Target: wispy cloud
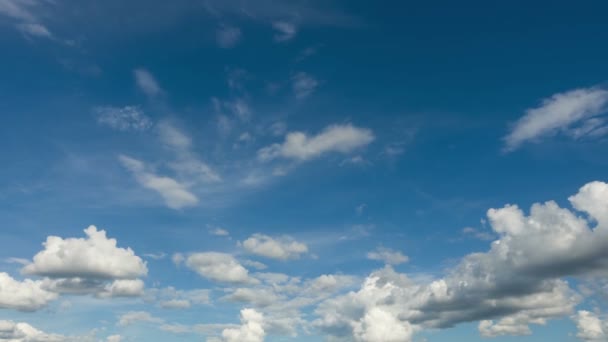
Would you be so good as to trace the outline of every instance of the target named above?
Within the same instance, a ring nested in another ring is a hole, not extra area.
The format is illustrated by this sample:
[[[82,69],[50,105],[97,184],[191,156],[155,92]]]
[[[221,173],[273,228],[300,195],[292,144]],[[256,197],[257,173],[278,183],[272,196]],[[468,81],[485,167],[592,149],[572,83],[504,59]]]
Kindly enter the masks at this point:
[[[280,42],[285,42],[291,40],[296,36],[297,32],[297,28],[295,24],[289,22],[283,21],[275,21],[272,25],[277,32],[274,37],[275,41]]]
[[[241,30],[237,27],[231,26],[222,26],[216,30],[216,40],[218,45],[222,48],[226,49],[235,47],[241,39],[242,34]]]
[[[172,178],[165,176],[160,176],[147,169],[144,163],[136,159],[124,155],[120,155],[119,159],[123,166],[129,170],[134,176],[137,182],[144,187],[155,191],[162,196],[167,206],[173,209],[179,209],[187,207],[195,206],[199,201],[198,197],[194,194],[183,184]]]
[[[536,141],[541,138],[557,134],[563,132],[576,138],[588,135],[608,133],[608,125],[601,119],[595,118],[599,115],[605,114],[608,110],[608,90],[596,87],[578,89],[556,94],[542,101],[541,105],[527,110],[525,115],[514,124],[508,135],[504,137],[504,150],[509,153],[527,142]]]
[[[114,129],[121,131],[127,131],[131,130],[136,131],[143,131],[148,129],[152,126],[152,122],[149,117],[147,117],[139,106],[132,106],[118,107],[107,106],[103,107],[98,107],[94,108],[94,112],[97,116],[97,120],[99,124],[106,125]]]
[[[137,85],[140,89],[144,93],[151,98],[164,94],[163,90],[155,78],[149,71],[143,68],[138,68],[133,71],[135,79]]]
[[[285,158],[303,161],[316,158],[326,153],[332,152],[346,154],[370,144],[375,138],[373,132],[369,129],[356,127],[350,124],[344,125],[335,125],[329,126],[317,135],[309,136],[305,133],[301,132],[292,132],[287,134],[284,142],[280,144],[276,144],[263,148],[258,151],[258,158],[263,161],[267,161],[279,158]]]
[[[15,27],[21,32],[28,37],[47,38],[52,39],[53,35],[49,29],[39,21],[39,17],[37,13],[41,7],[55,4],[51,1],[25,0],[2,0],[0,3],[0,15],[3,15],[12,19],[16,22]]]
[[[319,85],[319,82],[312,76],[304,72],[298,72],[291,78],[292,84],[292,89],[296,98],[299,99],[303,99],[311,95],[316,89]]]

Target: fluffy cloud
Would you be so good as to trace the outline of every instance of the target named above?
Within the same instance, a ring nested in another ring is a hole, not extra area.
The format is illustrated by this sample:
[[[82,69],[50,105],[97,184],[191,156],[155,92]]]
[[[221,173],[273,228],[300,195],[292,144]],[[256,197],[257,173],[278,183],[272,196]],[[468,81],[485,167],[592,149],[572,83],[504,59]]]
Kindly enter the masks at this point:
[[[216,40],[218,44],[221,48],[231,48],[235,46],[240,40],[242,35],[241,31],[238,27],[228,26],[221,26],[216,32]]]
[[[597,342],[606,341],[608,338],[608,321],[603,321],[595,314],[591,312],[582,310],[578,312],[574,319],[578,330],[577,337],[583,341],[588,342]]]
[[[139,88],[143,92],[148,96],[152,98],[163,94],[163,90],[158,83],[154,76],[147,70],[143,68],[138,68],[133,71],[136,83]]]
[[[269,258],[281,260],[294,259],[299,258],[303,254],[308,252],[308,247],[303,243],[298,242],[288,237],[286,237],[275,239],[269,236],[261,234],[255,234],[243,242],[242,245],[247,251],[253,254]]]
[[[23,268],[23,273],[58,278],[80,277],[87,278],[112,279],[133,279],[147,274],[147,268],[145,262],[130,249],[117,247],[116,239],[107,238],[105,230],[99,230],[93,225],[84,230],[87,238],[63,238],[55,236],[49,236],[43,245],[44,249],[35,255],[32,263]]]
[[[109,342],[121,342],[122,340],[122,336],[120,335],[110,335],[112,336],[108,336],[106,341]]]
[[[558,133],[562,131],[576,138],[586,135],[606,134],[608,128],[603,119],[593,118],[608,111],[608,90],[597,88],[584,88],[556,94],[549,98],[542,101],[541,106],[527,110],[525,115],[515,123],[510,133],[504,138],[506,151],[511,151],[516,149],[526,142]]]
[[[282,21],[277,21],[272,24],[272,26],[277,32],[274,37],[275,41],[279,42],[283,42],[288,41],[294,38],[297,32],[297,28],[293,23]]]
[[[106,125],[114,129],[122,131],[127,131],[131,130],[136,131],[142,131],[152,127],[152,121],[145,115],[140,107],[136,106],[115,107],[107,106],[105,107],[98,107],[94,109],[99,124]]]
[[[201,253],[195,253],[189,256],[186,260],[186,264],[189,268],[206,278],[216,281],[234,283],[251,283],[256,281],[249,276],[248,270],[244,267],[230,254],[214,252],[205,252]]]
[[[320,317],[314,324],[330,335],[347,336],[363,341],[373,341],[372,335],[375,328],[367,324],[395,324],[398,320],[405,329],[402,336],[420,329],[449,327],[464,322],[480,321],[479,329],[482,336],[519,335],[530,333],[529,324],[544,324],[550,319],[570,314],[582,298],[569,287],[564,277],[583,277],[606,276],[608,257],[608,183],[592,182],[582,187],[577,194],[568,198],[575,209],[588,215],[589,219],[581,217],[574,211],[560,207],[553,201],[533,205],[528,216],[514,204],[488,211],[488,218],[493,230],[499,237],[486,253],[476,253],[465,256],[460,263],[443,277],[430,282],[416,281],[395,272],[389,267],[373,273],[368,277],[359,291],[328,300],[320,305],[316,312]],[[368,317],[382,317],[377,322]]]
[[[57,298],[57,294],[46,290],[42,281],[35,281],[27,279],[21,282],[14,279],[6,273],[2,272],[0,275],[0,308],[17,310],[22,311],[34,311],[42,308]]]
[[[188,188],[183,184],[172,178],[164,176],[160,176],[152,172],[147,170],[144,163],[136,159],[123,155],[118,158],[125,168],[126,168],[132,173],[139,184],[144,187],[158,192],[163,198],[167,206],[173,209],[179,209],[196,205],[199,201],[197,196],[190,192]]]
[[[49,334],[39,330],[30,325],[31,324],[21,322],[17,323],[13,321],[0,320],[0,341],[17,342],[68,342],[68,338],[64,336],[55,334]]]
[[[292,132],[287,134],[285,141],[281,144],[276,144],[263,148],[258,151],[258,158],[263,161],[267,161],[281,157],[303,161],[313,159],[330,152],[345,153],[349,153],[357,149],[365,146],[371,143],[375,138],[371,130],[364,128],[360,128],[347,124],[345,125],[333,125],[326,128],[320,133],[314,136],[309,136],[305,133],[301,132]]]
[[[291,80],[292,82],[292,89],[297,99],[303,99],[307,97],[313,93],[319,85],[319,82],[312,76],[304,72],[299,72],[294,75]]]
[[[260,313],[252,309],[243,309],[241,312],[241,319],[242,325],[238,328],[230,328],[222,330],[222,337],[225,342],[263,342],[266,334],[263,326],[264,322],[264,316]]]
[[[381,261],[387,264],[392,265],[397,265],[408,262],[409,258],[398,251],[387,248],[380,247],[375,250],[367,253],[367,259]]]

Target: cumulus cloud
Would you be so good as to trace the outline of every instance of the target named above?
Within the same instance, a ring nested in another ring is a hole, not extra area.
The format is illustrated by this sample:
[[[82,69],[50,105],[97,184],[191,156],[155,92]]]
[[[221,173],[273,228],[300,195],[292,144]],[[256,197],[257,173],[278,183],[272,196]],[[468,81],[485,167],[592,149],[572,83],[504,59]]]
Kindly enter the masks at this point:
[[[149,71],[143,68],[138,68],[133,71],[136,83],[140,90],[144,93],[149,97],[152,98],[163,94],[164,92],[155,78]]]
[[[297,99],[302,99],[306,98],[312,94],[316,89],[319,85],[319,81],[312,76],[304,72],[297,72],[291,79],[292,89]]]
[[[253,309],[243,309],[241,312],[241,326],[238,328],[227,328],[222,331],[222,337],[224,342],[263,342],[266,334],[263,326],[264,322],[264,316],[260,313]]]
[[[530,333],[530,324],[544,324],[550,319],[569,315],[581,299],[563,278],[606,276],[608,257],[608,216],[605,209],[608,205],[608,183],[594,182],[585,185],[569,200],[575,210],[587,214],[588,218],[578,215],[576,211],[560,207],[553,201],[533,204],[528,216],[514,204],[488,211],[489,222],[498,239],[491,244],[489,252],[468,254],[443,277],[432,281],[416,281],[387,267],[371,274],[358,291],[324,301],[317,309],[318,319],[314,324],[329,335],[346,336],[363,341],[373,341],[372,335],[375,328],[366,326],[368,323],[393,324],[398,320],[405,329],[402,335],[422,329],[450,327],[460,323],[479,321],[479,331],[484,336],[521,335]],[[384,317],[373,323],[367,317]]]
[[[117,247],[117,239],[107,238],[105,230],[99,230],[93,225],[84,230],[86,238],[63,238],[56,236],[49,236],[43,245],[44,249],[35,255],[32,263],[23,268],[23,273],[56,278],[66,278],[75,277],[109,279],[133,279],[147,274],[147,268],[145,262],[130,249]]]
[[[35,311],[44,307],[50,302],[57,298],[57,294],[46,290],[42,281],[35,281],[27,279],[23,281],[16,280],[6,273],[0,271],[0,308],[22,311]]]
[[[599,316],[589,311],[581,310],[574,316],[574,320],[577,326],[578,332],[577,337],[583,341],[588,342],[597,342],[606,341],[608,338],[608,321],[602,321]]]
[[[272,27],[275,29],[276,33],[274,37],[275,41],[279,42],[283,42],[288,41],[294,38],[297,32],[297,27],[292,23],[284,21],[277,21],[272,24]]]
[[[186,260],[186,265],[191,269],[200,275],[211,280],[222,282],[235,283],[251,283],[256,281],[250,277],[248,270],[244,267],[230,254],[215,252],[203,252],[201,253],[192,253]]]
[[[221,26],[216,32],[216,39],[217,43],[220,47],[225,49],[232,48],[237,45],[240,40],[242,35],[241,31],[238,27],[228,26]]]
[[[145,115],[140,107],[136,106],[115,107],[109,106],[99,107],[94,109],[94,112],[97,116],[97,120],[99,124],[105,125],[120,131],[143,131],[149,129],[152,125],[152,121]]]
[[[367,253],[367,258],[371,260],[381,261],[389,265],[397,265],[408,262],[409,258],[398,251],[393,250],[389,248],[380,247],[375,250]]]
[[[294,240],[288,237],[284,237],[276,239],[266,235],[260,234],[254,234],[243,242],[242,245],[247,251],[253,254],[269,258],[281,260],[295,259],[300,257],[303,254],[308,252],[308,248],[306,244]]]
[[[542,101],[541,105],[527,110],[524,116],[514,124],[509,134],[504,138],[505,146],[505,151],[513,151],[525,143],[562,132],[577,138],[583,136],[606,132],[608,127],[603,120],[594,117],[605,113],[608,109],[608,90],[597,88],[583,88],[556,94]]]
[[[316,158],[326,153],[333,152],[346,154],[370,144],[375,138],[371,130],[364,128],[359,128],[347,123],[346,125],[332,125],[327,127],[317,135],[309,136],[305,133],[301,132],[292,132],[288,133],[283,143],[269,146],[263,148],[258,151],[258,158],[263,161],[269,161],[280,157],[285,158],[303,161]]]
[[[108,336],[106,341],[109,342],[121,342],[122,340],[122,336],[120,335],[110,335],[112,336]]]
[[[28,323],[3,320],[0,320],[0,341],[17,342],[67,342],[72,340],[62,335],[46,333],[35,328]]]
[[[153,190],[160,194],[169,208],[176,209],[181,209],[187,207],[195,206],[199,201],[198,197],[194,194],[183,184],[172,178],[165,176],[160,176],[146,169],[146,167],[144,163],[136,159],[120,154],[119,159],[122,164],[126,168],[132,173],[139,184],[145,188]]]

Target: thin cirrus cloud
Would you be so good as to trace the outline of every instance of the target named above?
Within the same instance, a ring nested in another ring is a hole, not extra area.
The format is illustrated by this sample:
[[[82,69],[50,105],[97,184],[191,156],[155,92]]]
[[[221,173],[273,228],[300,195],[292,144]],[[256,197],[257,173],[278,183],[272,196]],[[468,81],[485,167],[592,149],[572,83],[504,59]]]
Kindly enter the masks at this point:
[[[97,121],[100,125],[104,125],[119,131],[144,131],[148,129],[152,126],[152,120],[144,114],[143,110],[138,106],[126,106],[122,107],[102,106],[101,107],[97,107],[93,110],[97,117]]]
[[[554,201],[533,204],[528,216],[516,206],[508,205],[499,209],[490,209],[487,214],[492,230],[500,237],[492,243],[489,252],[468,254],[443,277],[429,282],[419,281],[394,271],[390,266],[372,273],[364,282],[359,291],[330,299],[320,305],[317,312],[320,317],[314,324],[329,335],[363,341],[374,341],[380,331],[392,331],[386,340],[411,341],[415,332],[425,329],[447,328],[464,322],[479,321],[479,333],[485,337],[531,334],[531,324],[543,324],[549,320],[569,315],[583,298],[570,287],[564,278],[591,279],[595,277],[605,277],[608,260],[608,216],[605,211],[608,200],[608,183],[592,182],[585,185],[569,200],[574,210],[559,207]],[[349,327],[346,334],[335,334],[345,325]],[[578,212],[587,213],[589,220],[579,216]],[[547,247],[539,250],[539,244]]]
[[[291,83],[292,89],[296,99],[304,99],[310,96],[316,89],[319,85],[319,81],[311,75],[307,73],[303,72],[298,72],[291,77]]]
[[[236,46],[241,39],[242,34],[241,30],[237,27],[231,26],[222,26],[216,30],[216,41],[219,47],[226,49],[232,48]]]
[[[162,95],[164,92],[156,79],[148,69],[141,68],[133,70],[133,74],[137,85],[141,91],[149,97],[152,98]]]
[[[380,247],[375,250],[367,253],[367,258],[371,260],[381,261],[388,265],[397,265],[409,262],[409,258],[405,255],[398,251],[393,250],[389,248]]]
[[[137,181],[142,187],[155,191],[164,199],[165,203],[169,208],[176,209],[180,209],[197,205],[199,201],[198,197],[190,191],[185,185],[170,177],[164,176],[160,176],[148,170],[143,162],[125,155],[120,155],[119,160],[125,168],[131,172]]]
[[[273,39],[277,42],[285,42],[291,40],[296,36],[297,32],[297,28],[295,24],[285,21],[277,21],[272,24],[272,26],[276,32]]]
[[[50,39],[55,38],[48,28],[40,22],[38,13],[44,6],[54,5],[54,2],[33,0],[29,1],[17,0],[4,0],[0,2],[0,15],[10,18],[15,21],[15,28],[27,37],[47,38]]]
[[[376,138],[370,129],[356,127],[350,124],[344,125],[333,125],[326,127],[323,131],[316,135],[310,136],[302,132],[291,132],[287,134],[284,142],[279,144],[275,144],[263,148],[258,151],[258,158],[262,161],[268,161],[279,158],[284,158],[302,161],[310,160],[319,157],[324,154],[332,152],[346,154],[368,145]]]
[[[608,90],[597,87],[583,88],[555,94],[549,98],[543,100],[540,106],[527,110],[525,115],[514,124],[509,134],[504,137],[504,151],[511,152],[528,142],[532,142],[550,136],[562,133],[574,138],[580,138],[586,136],[598,136],[608,133],[608,124],[605,119],[600,116],[608,111]]]

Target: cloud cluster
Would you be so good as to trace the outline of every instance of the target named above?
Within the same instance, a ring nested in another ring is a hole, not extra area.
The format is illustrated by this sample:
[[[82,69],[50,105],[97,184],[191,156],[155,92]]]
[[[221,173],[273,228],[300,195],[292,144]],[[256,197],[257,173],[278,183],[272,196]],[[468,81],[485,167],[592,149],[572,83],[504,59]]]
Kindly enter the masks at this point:
[[[254,234],[242,243],[243,248],[249,252],[256,255],[268,258],[280,260],[297,259],[303,254],[308,252],[308,248],[306,244],[294,240],[288,237],[284,237],[276,239],[266,235],[260,234]]]
[[[255,279],[251,278],[247,269],[240,264],[232,255],[226,253],[212,252],[204,252],[190,254],[185,261],[186,266],[206,278],[215,281],[231,283],[256,283]]]
[[[409,258],[398,251],[395,251],[388,248],[380,247],[375,250],[367,253],[367,258],[371,260],[381,261],[389,265],[397,265],[408,262]]]
[[[72,340],[64,336],[55,334],[49,334],[39,330],[27,323],[10,321],[4,320],[0,320],[0,341],[17,342],[67,342]]]
[[[34,311],[43,308],[50,302],[56,299],[58,295],[45,289],[43,281],[35,281],[27,279],[23,281],[14,280],[8,273],[0,272],[0,309],[11,309],[21,311]]]
[[[575,211],[559,207],[554,201],[534,204],[527,216],[514,204],[488,211],[488,218],[493,230],[499,237],[486,253],[475,253],[465,256],[460,263],[443,277],[430,282],[416,281],[387,267],[371,274],[366,280],[359,291],[327,300],[316,309],[319,318],[314,324],[329,335],[349,336],[359,341],[374,341],[375,331],[384,331],[384,326],[400,323],[401,330],[392,329],[399,336],[385,338],[389,340],[410,341],[406,337],[420,329],[450,327],[460,323],[479,321],[479,330],[484,337],[530,334],[529,324],[544,324],[548,319],[569,315],[582,298],[571,289],[564,278],[606,276],[608,257],[608,183],[592,182],[582,187],[577,194],[569,198],[574,209],[588,215],[589,219],[579,216]]]
[[[598,315],[588,311],[582,310],[578,312],[574,318],[578,330],[577,337],[583,341],[588,342],[597,342],[606,341],[608,338],[608,321],[602,321]]]
[[[600,88],[582,88],[562,93],[558,93],[547,99],[543,100],[541,106],[527,110],[525,115],[514,124],[509,134],[504,138],[505,144],[504,151],[513,151],[525,143],[562,132],[576,139],[585,136],[600,136],[608,133],[608,123],[605,118],[598,117],[608,111],[608,90]]]
[[[120,131],[143,131],[149,129],[152,125],[152,121],[145,115],[140,107],[136,106],[114,107],[108,106],[94,108],[94,111],[97,116],[98,123],[105,125]]]
[[[344,125],[335,125],[329,126],[317,135],[309,136],[305,133],[301,132],[292,132],[287,134],[284,142],[280,144],[276,144],[263,148],[258,151],[258,158],[263,161],[267,161],[279,158],[285,158],[303,161],[313,159],[330,152],[343,153],[349,153],[357,149],[365,146],[371,143],[375,138],[371,130],[364,128],[359,128],[349,124]]]
[[[241,312],[241,321],[242,325],[238,328],[227,328],[222,331],[222,337],[225,342],[263,342],[266,334],[263,327],[264,321],[264,316],[260,313],[253,309],[243,309]]]

